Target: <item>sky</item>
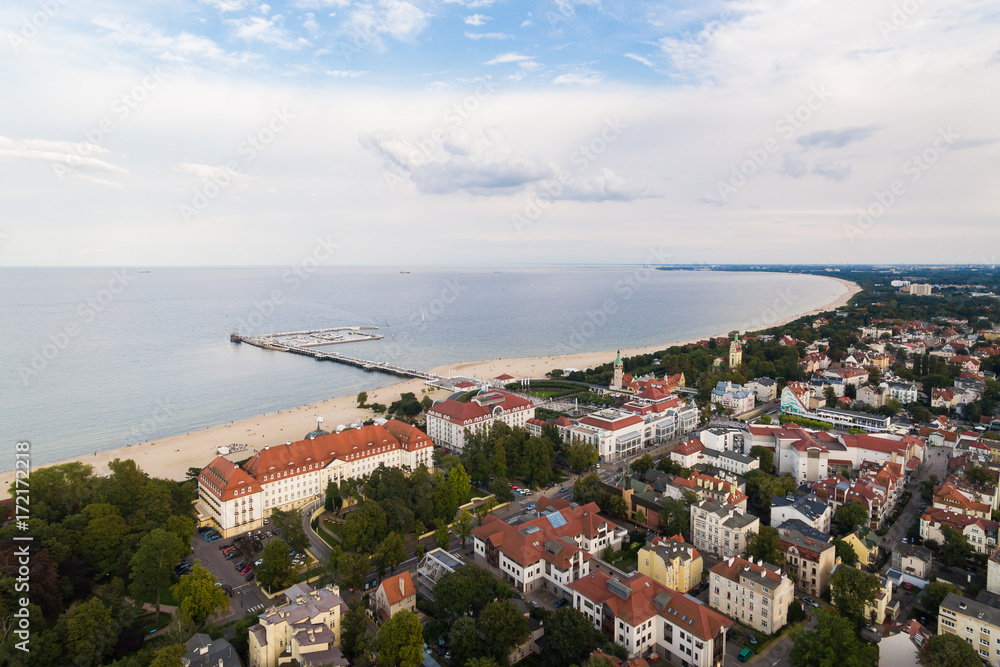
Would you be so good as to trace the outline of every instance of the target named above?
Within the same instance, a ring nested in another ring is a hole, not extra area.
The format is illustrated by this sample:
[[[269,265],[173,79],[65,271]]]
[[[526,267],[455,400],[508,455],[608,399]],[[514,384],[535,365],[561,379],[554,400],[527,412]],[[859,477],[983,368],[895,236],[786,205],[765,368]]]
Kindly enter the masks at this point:
[[[7,0],[0,7],[0,266],[125,265],[283,265],[314,257],[330,263],[396,266],[570,263],[995,263],[1000,250],[1000,0],[739,0],[732,2],[617,0],[143,0]]]

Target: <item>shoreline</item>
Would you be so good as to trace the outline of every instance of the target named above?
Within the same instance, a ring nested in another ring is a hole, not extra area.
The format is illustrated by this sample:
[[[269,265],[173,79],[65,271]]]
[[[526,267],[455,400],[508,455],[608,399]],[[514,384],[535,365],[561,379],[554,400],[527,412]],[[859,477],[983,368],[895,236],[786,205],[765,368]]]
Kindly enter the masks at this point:
[[[247,449],[228,455],[232,461],[252,456],[260,447],[301,440],[316,427],[316,416],[323,417],[325,431],[373,416],[371,409],[359,409],[355,395],[333,397],[320,402],[240,420],[158,440],[115,448],[45,464],[41,467],[77,462],[91,465],[96,476],[108,473],[108,463],[116,459],[134,459],[141,469],[153,476],[182,481],[190,467],[202,468],[215,458],[217,447],[238,443],[247,445]],[[444,376],[457,375],[493,378],[504,373],[517,377],[539,378],[554,368],[592,368],[613,360],[616,352],[612,350],[558,355],[458,362],[431,369],[431,373]],[[368,403],[380,402],[387,405],[406,392],[413,392],[419,399],[426,395],[440,401],[451,395],[449,391],[427,386],[424,380],[410,379],[368,391]],[[856,283],[833,276],[823,276],[839,281],[847,290],[843,295],[827,305],[743,331],[740,334],[783,325],[791,321],[840,308],[862,289]],[[687,345],[704,339],[729,334],[725,332],[689,341],[667,342],[645,347],[622,349],[623,357],[653,353],[670,347]],[[0,473],[0,498],[7,498],[15,471]]]

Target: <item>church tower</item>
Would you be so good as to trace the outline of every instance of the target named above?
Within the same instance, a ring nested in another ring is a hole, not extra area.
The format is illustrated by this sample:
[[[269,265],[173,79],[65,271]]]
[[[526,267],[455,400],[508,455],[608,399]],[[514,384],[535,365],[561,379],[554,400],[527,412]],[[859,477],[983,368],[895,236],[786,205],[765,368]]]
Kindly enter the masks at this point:
[[[620,349],[614,361],[614,375],[613,380],[610,386],[611,389],[621,390],[623,386],[623,362],[620,358]]]
[[[742,363],[742,348],[739,339],[739,334],[738,332],[734,334],[734,338],[730,346],[729,359],[729,368],[734,368],[738,366]]]

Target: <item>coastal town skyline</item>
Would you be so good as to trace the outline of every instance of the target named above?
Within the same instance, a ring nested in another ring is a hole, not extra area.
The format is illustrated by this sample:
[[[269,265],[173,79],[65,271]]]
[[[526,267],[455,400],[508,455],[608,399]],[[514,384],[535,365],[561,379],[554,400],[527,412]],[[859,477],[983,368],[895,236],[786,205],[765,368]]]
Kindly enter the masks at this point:
[[[649,263],[650,248],[669,247],[673,262],[856,262],[994,263],[996,195],[989,179],[996,156],[997,58],[987,3],[853,2],[815,8],[767,1],[661,3],[557,2],[299,0],[287,3],[235,0],[133,5],[113,1],[78,3],[10,2],[0,10],[7,60],[0,153],[8,214],[0,225],[0,263],[7,265],[267,265],[299,262],[321,240],[338,248],[333,264],[446,265],[570,262]]]

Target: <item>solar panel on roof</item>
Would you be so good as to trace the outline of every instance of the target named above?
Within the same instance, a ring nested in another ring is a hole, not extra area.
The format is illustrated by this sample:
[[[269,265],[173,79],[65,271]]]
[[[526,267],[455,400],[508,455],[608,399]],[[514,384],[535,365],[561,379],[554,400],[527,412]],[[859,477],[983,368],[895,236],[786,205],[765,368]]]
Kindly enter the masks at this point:
[[[553,528],[558,528],[566,525],[567,521],[559,511],[554,511],[546,515],[548,519]]]

